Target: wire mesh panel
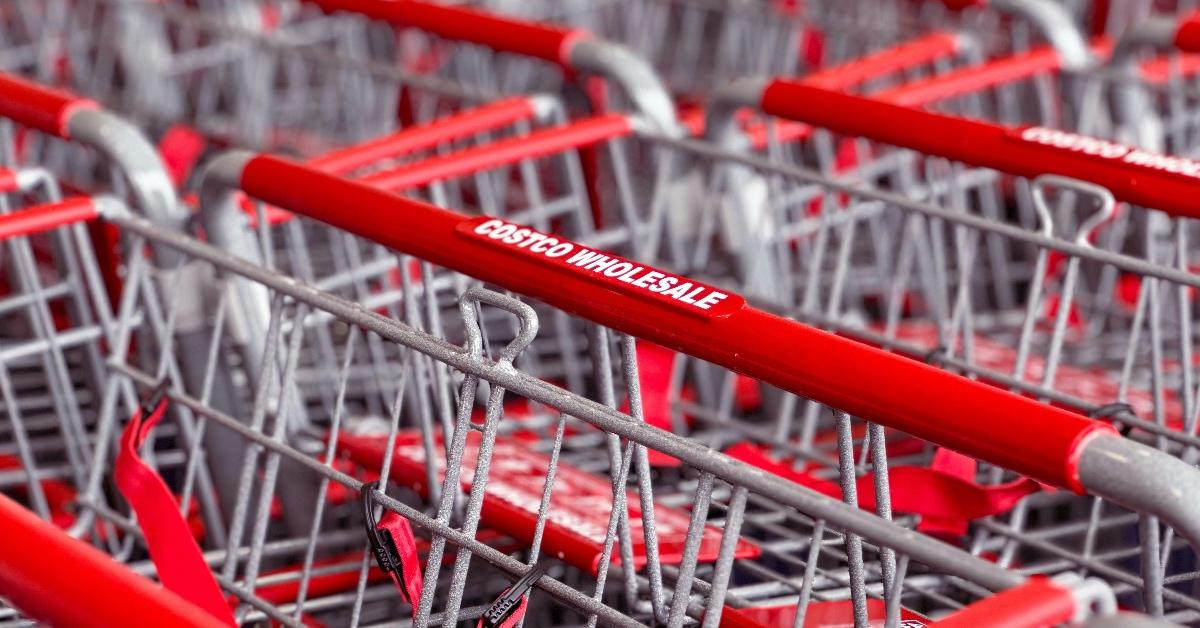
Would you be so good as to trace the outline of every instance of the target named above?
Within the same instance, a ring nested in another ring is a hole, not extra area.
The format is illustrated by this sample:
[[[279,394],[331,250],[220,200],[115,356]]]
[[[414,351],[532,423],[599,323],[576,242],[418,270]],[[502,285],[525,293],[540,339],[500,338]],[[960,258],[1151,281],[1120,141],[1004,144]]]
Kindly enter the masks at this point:
[[[177,491],[180,505],[203,500],[205,466],[230,465],[239,471],[233,506],[219,520],[192,523],[220,584],[241,600],[238,619],[268,618],[285,624],[314,619],[336,623],[383,621],[405,614],[401,599],[365,552],[360,488],[375,477],[395,480],[388,494],[367,490],[364,497],[404,516],[431,538],[415,545],[426,572],[415,619],[442,623],[478,617],[521,569],[545,556],[556,560],[526,609],[526,619],[541,625],[586,623],[592,613],[605,625],[654,620],[678,625],[686,616],[716,625],[719,614],[754,623],[813,612],[850,618],[883,617],[887,599],[906,618],[919,618],[957,607],[993,589],[1014,586],[1023,578],[926,538],[902,534],[889,522],[644,424],[634,339],[591,326],[593,401],[521,372],[524,350],[539,334],[536,310],[512,297],[474,287],[443,306],[448,323],[456,308],[459,319],[438,337],[199,243],[110,209],[106,218],[132,236],[128,280],[115,319],[96,443],[110,442],[125,414],[133,414],[144,396],[130,394],[166,378],[169,416],[180,430],[155,433],[140,455]],[[341,321],[333,412],[294,403],[299,362],[317,339],[310,331],[325,317]],[[97,448],[87,492],[77,500],[82,517],[75,529],[85,534],[102,521],[139,570],[139,528],[103,488],[111,481],[106,447]],[[234,348],[238,305],[228,284],[260,286],[270,301],[267,330],[250,342],[258,351],[257,373]],[[211,279],[207,350],[182,353],[182,270]],[[358,354],[370,352],[373,340],[393,356],[378,386],[392,386],[376,416],[363,391],[349,387]],[[177,268],[159,268],[141,253],[147,244],[177,253]],[[214,451],[205,435],[219,430],[242,441],[242,448]],[[1093,600],[1105,607],[1105,593],[1088,587],[1078,589],[1080,612]],[[227,372],[234,400],[215,399],[219,369]],[[448,398],[450,416],[421,401],[422,393]],[[513,339],[497,343],[490,327],[516,327]],[[669,468],[652,467],[650,453],[675,460]],[[238,415],[218,409],[231,401],[245,404]],[[838,456],[853,467],[849,440]],[[189,370],[199,367],[204,376],[189,384]],[[625,414],[616,409],[619,396],[630,399]],[[1075,600],[1075,585],[1064,583],[1064,595]]]
[[[908,186],[908,194],[863,189],[860,184],[755,158],[734,156],[700,143],[636,134],[635,125],[610,125],[611,156],[657,153],[667,172],[625,178],[627,197],[615,193],[599,211],[605,226],[577,236],[580,240],[733,285],[745,282],[747,263],[728,247],[728,229],[720,221],[739,218],[711,196],[688,204],[663,202],[682,172],[709,171],[716,181],[733,166],[771,183],[765,205],[778,214],[806,217],[794,230],[764,229],[762,244],[746,250],[781,270],[764,273],[762,302],[813,324],[1121,425],[1142,439],[1188,461],[1191,437],[1188,387],[1175,388],[1188,376],[1178,360],[1156,372],[1155,356],[1186,350],[1186,319],[1175,318],[1174,296],[1195,281],[1171,266],[1082,244],[1075,233],[1050,229],[1028,232],[1002,218],[955,208],[988,195]],[[656,378],[648,393],[647,420],[661,427],[679,430],[740,458],[835,494],[838,489],[810,467],[836,467],[837,417],[819,408],[667,349],[644,346],[637,351],[639,364]],[[902,464],[957,472],[998,490],[995,515],[1015,507],[1009,525],[980,521],[968,545],[981,553],[998,553],[1006,564],[1101,568],[1120,590],[1148,588],[1148,598],[1169,599],[1181,618],[1192,610],[1186,595],[1189,549],[1163,550],[1178,590],[1143,584],[1131,556],[1146,555],[1130,515],[1106,503],[1047,491],[986,466],[954,467],[954,456],[895,434],[887,450]],[[383,187],[423,194],[417,183],[430,180],[429,191],[490,181],[511,186],[506,159],[481,160],[471,149],[460,154],[462,170],[452,170],[453,156],[366,179]],[[1115,210],[1108,192],[1068,180],[1045,178],[1030,183],[1029,211],[1051,228],[1054,213],[1091,212],[1075,220],[1084,235]],[[582,352],[584,330],[554,325],[555,342],[538,355],[537,371],[576,390],[587,390],[586,373],[566,357]],[[555,153],[548,142],[535,141],[537,158],[512,159],[541,170],[569,157],[577,143],[563,141]],[[460,205],[473,212],[520,216],[528,195],[508,195],[506,206]],[[1000,240],[1008,252],[1002,259],[1027,261],[991,265],[983,250],[989,239]],[[620,262],[606,255],[594,261],[598,273]],[[610,166],[618,182],[629,162],[618,159]],[[958,181],[970,181],[968,170],[946,170]],[[1159,338],[1160,354],[1148,351],[1147,338]],[[570,234],[575,221],[550,222]],[[951,536],[965,534],[964,522],[950,526]],[[1008,306],[996,288],[1010,285]],[[695,214],[678,223],[677,207]],[[865,431],[850,431],[851,438],[870,440]],[[1126,297],[1113,285],[1114,277],[1122,279]],[[996,181],[994,173],[980,171],[982,181]],[[1151,318],[1151,300],[1158,300],[1157,319]],[[1112,549],[1098,559],[1096,547]],[[479,179],[479,166],[493,178]]]
[[[979,625],[1010,620],[1040,625],[1119,620],[1117,605],[1179,623],[1197,622],[1196,543],[1200,542],[1192,298],[1200,283],[1190,272],[1195,163],[1160,151],[1190,152],[1189,56],[1139,57],[1142,48],[1191,50],[1195,20],[1156,19],[1130,29],[1116,45],[1082,38],[1084,15],[1113,23],[1098,6],[1002,0],[978,3],[487,3],[486,9],[419,2],[156,3],[127,0],[14,2],[0,14],[6,66],[90,94],[161,137],[157,146],[94,102],[0,75],[4,171],[0,171],[0,491],[0,619],[130,624],[128,599],[147,597],[145,623],[540,625]],[[302,162],[237,150],[215,157],[197,178],[200,157],[228,145],[286,152]],[[757,72],[810,72],[804,80],[746,78]],[[55,590],[89,589],[65,606]],[[61,185],[110,196],[62,196]],[[78,564],[64,575],[43,564]]]

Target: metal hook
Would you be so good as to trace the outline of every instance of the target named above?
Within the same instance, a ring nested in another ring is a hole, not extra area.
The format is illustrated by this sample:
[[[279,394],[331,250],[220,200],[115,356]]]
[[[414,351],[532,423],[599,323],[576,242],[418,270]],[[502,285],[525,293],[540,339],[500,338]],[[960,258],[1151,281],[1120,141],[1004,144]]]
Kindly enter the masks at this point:
[[[475,303],[484,303],[511,313],[518,317],[519,329],[517,336],[504,347],[499,357],[499,362],[510,365],[520,353],[532,343],[539,330],[539,322],[536,312],[527,304],[513,297],[477,286],[473,286],[464,292],[460,298],[459,306],[461,315],[464,321],[467,339],[467,347],[472,355],[479,356],[483,351],[482,338]]]
[[[1074,243],[1083,246],[1092,246],[1090,238],[1099,227],[1113,217],[1116,211],[1116,200],[1108,189],[1098,185],[1057,175],[1043,175],[1036,178],[1031,182],[1033,197],[1039,216],[1049,217],[1048,203],[1045,197],[1045,189],[1051,187],[1067,190],[1096,198],[1099,202],[1100,208],[1082,221],[1074,237]]]
[[[364,483],[360,490],[360,502],[363,508],[365,529],[371,549],[381,570],[386,573],[402,574],[402,560],[393,538],[388,530],[378,528],[378,522],[374,515],[374,503],[371,497],[372,492],[380,490],[380,480],[368,483]]]

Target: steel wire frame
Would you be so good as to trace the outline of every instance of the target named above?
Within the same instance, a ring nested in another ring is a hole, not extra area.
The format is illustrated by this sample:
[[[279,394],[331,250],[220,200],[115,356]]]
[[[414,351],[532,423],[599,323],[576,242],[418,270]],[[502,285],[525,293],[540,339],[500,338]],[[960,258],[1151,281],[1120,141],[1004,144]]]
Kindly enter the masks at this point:
[[[1046,400],[1091,414],[1133,390],[1142,390],[1138,409],[1108,408],[1107,418],[1133,429],[1133,436],[1189,461],[1195,457],[1195,377],[1187,366],[1169,380],[1164,363],[1168,346],[1186,352],[1191,307],[1178,296],[1200,285],[1178,262],[1190,221],[1175,220],[1178,231],[1162,256],[1142,259],[1055,234],[1050,189],[1066,190],[1054,200],[1065,216],[1104,194],[1051,179],[1037,182],[1018,198],[1042,226],[1036,231],[960,209],[946,188],[974,186],[991,190],[998,178],[992,171],[951,167],[940,189],[919,185],[893,187],[893,192],[863,184],[860,171],[833,177],[761,157],[733,154],[707,143],[658,135],[643,130],[608,146],[615,174],[630,167],[621,156],[660,151],[658,164],[685,164],[684,172],[746,166],[784,192],[768,200],[771,207],[798,208],[802,216],[816,199],[824,203],[818,216],[808,219],[807,230],[781,233],[769,241],[789,254],[795,291],[759,294],[756,301],[773,310]],[[733,405],[734,376],[678,356],[676,380],[672,381],[673,420],[688,414],[707,428],[695,434],[717,448],[746,438],[773,444],[776,450],[836,468],[836,457],[822,452],[813,439],[836,422],[816,406],[786,396],[756,424]],[[699,202],[697,223],[709,220],[709,231],[654,248],[652,242],[679,236],[663,225],[667,206],[661,186],[623,188],[608,198],[617,205],[604,208],[607,227],[598,230],[583,218],[558,223],[577,241],[609,248],[737,290],[746,290],[712,228],[715,202]],[[526,367],[577,392],[588,390],[586,360],[580,360],[582,328],[557,322],[546,330],[555,340],[531,346]],[[1195,600],[1183,592],[1192,571],[1185,566],[1189,551],[1167,530],[1161,549],[1142,550],[1162,554],[1156,561],[1181,565],[1165,574],[1172,587],[1157,578],[1145,583],[1127,571],[1126,552],[1107,555],[1109,577],[1133,588],[1147,587],[1149,599],[1165,599],[1181,614],[1197,609]],[[1062,550],[1113,526],[1126,516],[1097,501],[1060,524],[1041,522],[1037,528],[1061,543],[1047,551],[1043,540],[1034,553],[1066,553],[1079,569],[1093,569],[1096,549]],[[1028,261],[1019,275],[1009,273],[1014,299],[1008,308],[996,310],[991,267],[981,266],[975,252],[987,238],[1001,238]],[[445,179],[412,193],[446,204],[448,198],[473,198],[461,190],[494,183],[500,190],[513,185],[507,166],[461,179]],[[874,270],[907,248],[911,257],[939,234],[956,244],[951,254],[924,260],[890,276],[850,272],[855,263]],[[1096,369],[1110,369],[1118,397],[1101,403],[1055,381],[1054,372],[1060,368],[1076,377],[1109,378]],[[1063,307],[1039,324],[1046,301],[1055,297],[1090,307],[1093,322],[1080,342],[1065,321]],[[1020,536],[1000,535],[986,526],[975,533],[974,551],[1001,550],[1007,564],[1028,549]],[[530,222],[537,206],[524,206],[537,192],[520,195],[493,194],[511,203],[479,208],[466,203],[464,209]],[[1127,310],[1115,309],[1102,287],[1116,275],[1140,277],[1138,294]],[[878,239],[855,240],[855,223],[870,223],[885,217],[898,227],[872,230],[875,235],[911,233],[908,244],[884,247]],[[944,307],[900,314],[897,284],[902,280]],[[535,202],[564,208],[566,217],[590,215],[585,196],[566,185],[558,198],[541,198]],[[1036,515],[1075,501],[1065,498],[1021,506],[1008,517],[1017,531]],[[972,349],[982,338],[1011,347],[1010,364],[980,361]],[[1167,426],[1164,405],[1153,396],[1178,386],[1180,427]],[[520,161],[520,170],[546,172],[544,162],[573,163],[570,150]],[[1049,255],[1062,255],[1074,288],[1061,275],[1040,281]],[[455,283],[424,268],[420,284],[449,294]],[[882,179],[912,165],[912,153],[898,153],[890,168],[881,166]],[[872,290],[886,305],[877,326],[868,323]],[[426,304],[426,317],[409,312],[405,320],[446,327]],[[696,251],[695,243],[714,242],[704,256],[672,256],[671,251]],[[935,334],[900,335],[916,322],[926,321]],[[659,185],[676,180],[665,166],[649,176]],[[702,395],[696,402],[682,400],[685,379]],[[1148,357],[1139,352],[1147,336],[1159,352]],[[827,238],[826,248],[792,249],[821,239]],[[986,470],[981,477],[992,483],[1003,478],[997,470]],[[1142,385],[1133,376],[1149,366],[1150,382]],[[1044,366],[1032,380],[1027,367],[1032,359]],[[814,269],[833,267],[833,273],[813,275]]]
[[[437,516],[385,495],[376,500],[433,533],[424,600],[443,590],[436,557],[447,540],[458,547],[443,626],[474,613],[458,614],[471,553],[508,573],[521,573],[522,563],[474,539],[482,503],[485,457],[503,419],[499,403],[507,390],[559,412],[553,454],[573,459],[563,427],[592,425],[608,444],[613,485],[624,487],[634,471],[643,505],[675,494],[694,503],[691,531],[679,569],[663,568],[654,562],[653,508],[642,508],[648,563],[644,577],[621,568],[624,594],[616,597],[621,612],[600,604],[609,562],[601,559],[594,596],[553,580],[538,585],[557,600],[607,624],[630,625],[631,618],[652,616],[676,626],[687,614],[715,625],[714,611],[724,604],[746,604],[765,594],[778,597],[780,590],[795,592],[804,607],[810,600],[842,598],[848,585],[860,620],[868,597],[898,599],[900,595],[952,608],[990,588],[1013,586],[1021,577],[920,535],[899,535],[893,523],[744,466],[686,439],[644,425],[636,402],[625,415],[614,410],[613,395],[600,390],[599,402],[580,397],[514,368],[513,361],[536,333],[536,313],[509,296],[470,287],[459,306],[465,320],[465,345],[454,344],[288,277],[238,259],[185,236],[158,230],[141,219],[113,214],[107,218],[135,237],[131,250],[138,251],[147,241],[174,249],[193,264],[212,264],[219,274],[266,285],[273,294],[270,330],[263,338],[265,367],[254,397],[254,413],[248,424],[214,409],[183,386],[172,388],[183,433],[193,440],[205,423],[231,430],[255,446],[244,469],[262,464],[266,476],[245,475],[239,503],[251,501],[251,484],[258,485],[258,516],[244,506],[234,515],[220,579],[234,593],[249,599],[240,617],[251,619],[251,607],[274,619],[296,621],[304,607],[287,616],[252,598],[265,557],[285,547],[308,546],[299,580],[302,588],[315,571],[312,562],[318,541],[329,542],[319,525],[319,509],[307,539],[268,539],[269,505],[280,457],[290,458],[315,475],[324,490],[332,480],[356,491],[362,482],[330,466],[334,443],[323,452],[303,453],[287,442],[281,416],[267,420],[267,405],[282,410],[312,313],[325,312],[350,326],[340,379],[344,383],[357,335],[374,334],[411,355],[422,354],[461,373],[448,477],[453,474],[468,432],[482,429],[479,466],[465,503],[445,487],[457,484],[456,478],[445,479]],[[134,330],[132,311],[157,299],[156,271],[139,255],[130,262],[129,288],[121,305],[97,441],[106,443],[114,434],[121,390],[149,384],[173,370],[171,312],[162,324]],[[800,582],[750,560],[734,560],[732,538],[765,526],[780,538],[759,540],[765,551],[806,570]],[[481,304],[515,314],[521,324],[518,339],[503,346],[488,341],[475,319]],[[694,470],[682,485],[652,483],[645,462],[646,448],[676,456]],[[698,527],[704,520],[725,524],[726,535],[715,567],[697,567]],[[80,502],[85,512],[121,523],[98,490],[107,468],[99,449],[91,470],[92,489]],[[754,586],[707,582],[706,576],[716,572],[727,579],[732,571],[763,576],[771,586],[756,593]],[[884,586],[887,567],[861,557],[891,548],[905,567],[890,586]],[[144,366],[126,362],[122,348],[133,334],[154,345]],[[484,426],[469,427],[475,389],[481,380],[490,383]],[[627,533],[628,518],[610,515],[604,546],[607,556]],[[355,622],[366,587],[369,551],[363,555],[357,594],[345,598]],[[412,422],[394,407],[385,442],[395,442],[401,422]],[[621,338],[622,367],[629,376],[633,339]],[[539,509],[538,528],[546,525],[549,487]],[[193,450],[186,463],[190,470],[201,469],[203,457]],[[329,434],[337,434],[344,408],[330,417]],[[614,513],[625,512],[623,490],[614,492]],[[709,500],[722,515],[709,517]],[[423,618],[433,611],[428,601],[421,609]],[[690,597],[694,586],[707,596]],[[219,568],[222,552],[211,555]],[[380,474],[389,474],[386,456]],[[171,308],[168,288],[163,307]],[[843,465],[851,453],[842,447]]]

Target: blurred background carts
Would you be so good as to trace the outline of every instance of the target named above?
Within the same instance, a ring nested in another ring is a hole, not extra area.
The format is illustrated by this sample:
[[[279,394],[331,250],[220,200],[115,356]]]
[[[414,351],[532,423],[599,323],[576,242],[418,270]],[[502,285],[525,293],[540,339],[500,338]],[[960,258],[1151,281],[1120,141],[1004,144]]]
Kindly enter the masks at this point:
[[[1196,187],[1187,104],[1194,22],[1167,7],[1134,19],[1089,3],[628,3],[449,6],[419,2],[154,3],[106,1],[14,4],[3,14],[14,67],[114,107],[0,75],[0,115],[4,116],[0,394],[7,420],[0,423],[0,591],[11,623],[214,623],[484,625],[920,625],[1196,623],[1200,511],[1192,332],[1191,216]],[[87,590],[64,605],[58,590]]]

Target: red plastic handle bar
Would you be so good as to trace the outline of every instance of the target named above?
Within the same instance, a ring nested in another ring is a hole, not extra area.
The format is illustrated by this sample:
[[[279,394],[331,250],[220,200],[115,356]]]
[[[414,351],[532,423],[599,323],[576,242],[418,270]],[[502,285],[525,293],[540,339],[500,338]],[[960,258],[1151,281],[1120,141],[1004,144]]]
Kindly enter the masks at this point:
[[[283,207],[398,250],[540,300],[603,325],[697,356],[792,392],[1049,483],[1081,491],[1076,460],[1091,437],[1115,433],[1112,427],[1036,401],[752,308],[741,297],[662,271],[594,251],[553,236],[485,217],[469,217],[342,179],[273,156],[253,157],[241,171],[241,188],[253,197]]]
[[[871,95],[876,99],[908,106],[918,106],[949,99],[1016,82],[1062,69],[1062,57],[1057,51],[1049,47],[1041,47],[1026,52],[990,60],[982,64],[911,82]],[[1098,59],[1106,58],[1112,51],[1112,43],[1106,39],[1095,39],[1090,46],[1091,53]]]
[[[441,144],[491,130],[499,129],[509,124],[534,117],[538,109],[532,98],[516,97],[495,102],[403,129],[392,134],[326,153],[308,160],[305,164],[332,174],[348,175],[354,171],[379,162],[435,147]],[[266,207],[265,212],[270,224],[275,225],[291,219],[291,213],[275,207]],[[244,208],[253,215],[254,207],[246,202]],[[423,161],[422,166],[441,157]]]
[[[762,93],[760,105],[764,112],[850,135],[854,135],[1024,177],[1053,174],[1090,182],[1108,188],[1118,200],[1162,210],[1178,216],[1200,217],[1200,207],[1195,200],[1200,192],[1200,161],[1155,154],[1111,142],[1039,127],[1016,128],[929,112],[809,86],[797,81],[778,79],[771,82]]]
[[[29,207],[0,216],[0,242],[15,237],[31,235],[73,223],[90,220],[99,216],[99,211],[92,199],[87,197],[72,197],[62,201]]]
[[[979,92],[1000,85],[1009,84],[1060,69],[1061,61],[1057,52],[1051,48],[1038,48],[1025,53],[990,60],[980,65],[898,86],[873,95],[877,99],[907,106],[917,106]]]
[[[1183,52],[1195,53],[1200,52],[1200,11],[1196,11],[1181,18],[1179,22],[1173,38],[1173,43],[1176,48]]]
[[[440,144],[529,119],[536,115],[535,103],[529,97],[517,97],[491,103],[436,120],[407,128],[387,136],[324,154],[308,161],[309,165],[334,174],[346,174],[355,170],[383,160],[434,147]]]
[[[621,114],[606,114],[538,131],[532,134],[491,143],[432,158],[391,170],[381,171],[362,178],[362,182],[390,191],[397,191],[427,184],[434,181],[474,173],[527,159],[533,159],[566,150],[581,147],[630,134],[634,131],[629,117]]]
[[[1060,70],[1062,66],[1061,55],[1052,48],[1039,48],[1028,52],[991,60],[984,63],[906,83],[870,95],[872,99],[910,107],[915,107],[950,99]],[[781,141],[803,140],[810,136],[813,130],[811,126],[791,121],[778,121],[774,133]],[[755,150],[761,150],[767,145],[768,129],[765,124],[757,123],[747,127],[746,132]],[[822,85],[817,74],[797,80],[813,86],[844,91],[848,86],[841,87]],[[1102,40],[1092,46],[1092,53],[1098,57],[1105,57],[1111,50],[1111,45]]]
[[[579,38],[590,37],[587,31],[538,23],[495,15],[467,7],[449,6],[414,0],[304,0],[328,12],[340,11],[356,13],[400,27],[417,28],[448,39],[478,44],[500,51],[528,56],[557,63],[564,67],[571,67],[565,56],[571,44]]]
[[[802,79],[807,83],[828,89],[845,90],[880,76],[919,66],[957,53],[961,45],[961,38],[953,33],[937,32],[825,70],[810,74]]]
[[[99,107],[94,101],[63,91],[54,89],[7,74],[0,73],[0,117],[8,118],[22,125],[63,138],[70,138],[67,123],[73,113],[81,109],[95,109]]]
[[[7,497],[0,494],[0,595],[27,616],[50,625],[65,626],[103,625],[112,626],[180,626],[219,627],[223,625],[206,612],[132,571],[99,550],[69,536]]]
[[[1059,585],[1042,576],[1033,576],[1024,584],[998,593],[966,607],[934,624],[937,628],[973,628],[979,626],[987,626],[993,628],[1026,628],[1032,626],[1054,626],[1071,622],[1075,616],[1076,600],[1069,589]]]
[[[953,33],[937,32],[924,37],[899,44],[895,46],[806,75],[799,80],[828,89],[847,91],[878,77],[914,68],[941,58],[955,54],[964,46],[962,37]],[[805,139],[811,132],[811,128],[801,124],[778,124],[771,135],[783,142]],[[702,136],[705,131],[705,116],[703,108],[696,108],[686,113],[681,119],[691,135]],[[746,130],[754,150],[760,150],[767,145],[768,131],[762,123],[751,123]]]
[[[972,7],[982,7],[988,4],[987,0],[943,0],[943,4],[948,8],[952,10],[957,11]]]

